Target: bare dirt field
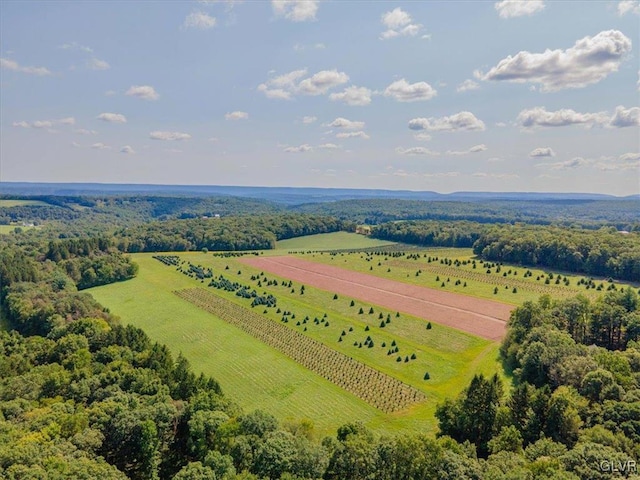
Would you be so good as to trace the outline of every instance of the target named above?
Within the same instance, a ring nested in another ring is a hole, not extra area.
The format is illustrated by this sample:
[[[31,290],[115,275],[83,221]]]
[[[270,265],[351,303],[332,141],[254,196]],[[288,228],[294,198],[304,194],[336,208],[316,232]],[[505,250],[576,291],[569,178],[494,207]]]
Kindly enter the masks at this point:
[[[305,260],[291,256],[260,257],[243,258],[239,261],[261,270],[311,286],[343,295],[422,318],[491,340],[501,340],[505,334],[507,321],[513,306],[494,301],[476,298],[404,283]]]

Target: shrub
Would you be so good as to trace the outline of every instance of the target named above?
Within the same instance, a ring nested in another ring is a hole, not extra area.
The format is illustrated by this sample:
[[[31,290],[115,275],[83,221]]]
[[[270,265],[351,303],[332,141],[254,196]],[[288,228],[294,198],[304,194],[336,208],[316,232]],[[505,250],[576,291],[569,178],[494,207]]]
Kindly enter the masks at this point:
[[[431,322],[428,322],[426,328],[428,330],[432,329],[432,325]]]

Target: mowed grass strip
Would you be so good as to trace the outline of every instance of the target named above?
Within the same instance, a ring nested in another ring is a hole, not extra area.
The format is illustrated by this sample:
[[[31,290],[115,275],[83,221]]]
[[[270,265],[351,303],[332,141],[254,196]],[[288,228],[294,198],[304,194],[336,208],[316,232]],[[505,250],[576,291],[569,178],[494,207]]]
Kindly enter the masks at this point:
[[[46,206],[50,204],[42,201],[34,200],[0,199],[0,208],[8,208],[22,206]]]
[[[395,242],[375,239],[359,234],[347,232],[334,232],[332,233],[320,234],[298,237],[277,242],[276,247],[277,250],[294,251],[306,251],[310,250],[317,251],[323,250],[327,251],[332,250],[349,249],[370,248],[386,246],[395,244]]]
[[[336,351],[308,337],[205,290],[200,288],[194,288],[175,291],[177,295],[241,329],[288,356],[315,373],[357,396],[385,413],[390,413],[401,410],[426,399],[423,393],[396,379]]]

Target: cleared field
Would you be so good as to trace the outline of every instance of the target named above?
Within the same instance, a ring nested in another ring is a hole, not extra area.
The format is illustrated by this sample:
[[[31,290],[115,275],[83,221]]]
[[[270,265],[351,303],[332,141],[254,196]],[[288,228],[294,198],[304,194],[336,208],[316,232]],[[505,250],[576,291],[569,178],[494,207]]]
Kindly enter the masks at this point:
[[[309,316],[308,330],[291,320],[287,326],[345,355],[416,387],[426,395],[426,401],[399,412],[386,414],[307,369],[236,327],[176,296],[172,291],[206,285],[162,264],[147,254],[137,254],[132,257],[140,266],[139,276],[129,281],[91,289],[92,294],[125,322],[140,326],[155,340],[165,343],[176,353],[181,351],[197,370],[215,377],[226,392],[246,409],[262,408],[273,412],[280,420],[309,418],[313,421],[319,434],[334,433],[338,426],[357,418],[381,434],[404,430],[427,432],[435,430],[434,410],[437,403],[457,393],[465,387],[474,373],[501,373],[497,344],[435,324],[427,331],[424,321],[407,315],[396,318],[394,312],[377,308],[374,314],[358,315],[358,308],[367,309],[371,306],[355,301],[351,307],[349,298],[340,294],[339,300],[333,300],[333,294],[308,286],[303,296],[298,293],[299,283],[294,291],[280,282],[270,286],[262,275],[262,289],[277,296],[279,309],[293,311],[299,320]],[[243,283],[259,283],[250,279],[260,271],[240,263],[235,257],[220,257],[195,252],[178,254],[182,259],[213,268],[216,275],[221,273]],[[209,290],[230,301],[247,306],[246,300],[219,290]],[[282,316],[273,308],[266,314],[260,309],[254,311],[277,323]],[[391,323],[380,329],[378,315],[393,316]],[[391,343],[396,341],[401,353],[387,354]],[[369,334],[376,347],[368,349],[363,343]],[[322,319],[327,313],[326,322],[315,324],[312,319]],[[431,381],[423,380],[426,370],[431,374]],[[404,362],[414,352],[418,358]],[[344,341],[338,341],[345,330]]]
[[[354,233],[342,232],[331,233],[312,235],[294,238],[277,242],[276,248],[280,250],[292,251],[323,250],[353,249],[379,247],[394,244],[394,242],[373,239],[366,236]]]
[[[14,233],[16,228],[18,228],[24,230],[35,228],[39,228],[34,226],[11,225],[0,225],[0,234],[6,235]]]
[[[500,340],[506,332],[506,324],[512,308],[505,304],[407,284],[347,270],[329,265],[320,264],[289,256],[287,257],[245,258],[240,261],[283,277],[288,278],[323,289],[340,292],[350,297],[423,318],[491,340]]]
[[[177,295],[239,328],[291,358],[308,369],[362,399],[369,404],[387,413],[403,410],[415,403],[425,400],[425,394],[360,362],[340,353],[309,337],[286,327],[201,288],[193,288],[176,291]]]
[[[34,200],[22,200],[4,199],[0,199],[0,208],[5,208],[21,206],[46,206],[50,204],[42,201]]]
[[[355,252],[297,254],[300,258],[401,282],[476,297],[489,299],[518,306],[526,301],[537,301],[541,295],[546,294],[556,298],[572,296],[579,293],[593,298],[610,288],[619,288],[626,285],[619,282],[609,282],[603,279],[590,280],[587,276],[511,265],[499,265],[492,262],[485,263],[474,257],[471,249],[431,248],[402,254],[391,252],[378,253],[372,252]]]

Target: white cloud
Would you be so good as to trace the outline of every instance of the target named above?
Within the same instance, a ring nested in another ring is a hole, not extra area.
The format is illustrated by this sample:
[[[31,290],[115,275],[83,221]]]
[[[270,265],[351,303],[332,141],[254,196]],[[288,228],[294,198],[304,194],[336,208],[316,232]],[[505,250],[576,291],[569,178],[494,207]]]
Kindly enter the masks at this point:
[[[458,172],[439,172],[437,173],[426,173],[422,176],[429,178],[438,178],[453,177],[457,177],[461,174]]]
[[[634,107],[626,109],[622,106],[617,106],[614,114],[610,120],[609,125],[613,127],[624,128],[622,127],[640,126],[640,107]]]
[[[308,45],[297,43],[293,46],[293,50],[297,52],[301,52],[307,50],[308,48],[321,50],[326,48],[325,44],[321,42],[310,45]]]
[[[549,157],[553,157],[555,156],[555,152],[549,147],[538,147],[529,153],[529,157],[534,158]]]
[[[140,86],[132,86],[126,91],[125,95],[140,98],[146,100],[156,100],[159,98],[159,94],[155,91],[154,87],[146,85]]]
[[[136,153],[134,149],[130,146],[128,145],[126,145],[122,147],[121,146],[120,153],[127,154],[134,154]]]
[[[101,114],[97,116],[97,118],[103,121],[113,123],[126,123],[127,121],[126,117],[124,115],[116,113],[101,113]]]
[[[470,112],[463,111],[447,117],[437,118],[417,118],[410,120],[408,125],[411,130],[446,131],[450,132],[464,130],[481,130],[485,130],[485,124]]]
[[[346,119],[342,117],[339,117],[330,123],[325,125],[329,127],[349,129],[351,130],[364,128],[365,123],[361,121],[353,121]]]
[[[543,0],[502,0],[494,4],[494,6],[501,18],[507,18],[523,16],[529,16],[544,10],[545,6]]]
[[[587,165],[591,162],[581,157],[575,157],[573,159],[561,162],[551,163],[544,163],[536,165],[537,167],[542,166],[549,166],[553,170],[565,170],[579,168]]]
[[[487,150],[489,148],[484,144],[480,144],[470,147],[469,149],[462,151],[450,151],[450,150],[445,153],[448,155],[452,155],[456,156],[482,152]]]
[[[48,69],[44,67],[22,66],[15,61],[3,58],[0,58],[0,68],[1,68],[17,72],[29,74],[39,76],[46,76],[53,74]]]
[[[369,139],[370,137],[363,131],[358,131],[356,132],[342,132],[337,134],[336,137],[339,138],[356,138]]]
[[[225,115],[225,119],[228,120],[245,120],[249,118],[249,114],[247,112],[239,111],[233,111],[235,112],[226,113]]]
[[[622,16],[626,15],[628,13],[632,13],[640,16],[640,1],[636,0],[623,0],[618,3],[617,10],[619,15]]]
[[[506,179],[519,178],[519,174],[497,173],[476,172],[472,174],[473,177],[484,178],[502,179]]]
[[[273,11],[277,17],[283,17],[290,21],[297,22],[311,21],[316,19],[316,15],[318,8],[318,0],[273,0],[271,2]]]
[[[307,69],[299,69],[270,79],[265,83],[261,84],[257,87],[258,91],[263,92],[267,98],[289,100],[295,95],[309,95],[314,96],[326,93],[330,89],[345,83],[349,80],[348,75],[343,72],[339,72],[336,70],[326,70],[318,72],[310,77],[304,78],[307,74]]]
[[[624,161],[633,161],[640,160],[640,152],[635,152],[631,153],[627,153],[620,155],[619,160]]]
[[[340,93],[333,93],[329,95],[330,100],[343,102],[350,106],[365,106],[370,104],[372,91],[365,87],[350,86]]]
[[[395,149],[397,153],[403,155],[409,155],[413,156],[418,155],[437,156],[441,153],[434,151],[430,150],[424,147],[416,147],[406,148],[399,147]]]
[[[459,93],[476,90],[480,88],[480,85],[476,82],[470,79],[468,79],[463,82],[459,84],[456,90]]]
[[[287,147],[282,151],[289,153],[301,153],[308,152],[313,150],[313,147],[307,144],[302,144],[304,145]]]
[[[75,125],[75,117],[67,117],[63,118],[54,120],[36,120],[32,122],[20,121],[12,123],[12,126],[17,127],[24,128],[47,129],[51,129],[55,125]]]
[[[302,120],[302,123],[305,124],[309,124],[313,123],[317,121],[317,117],[313,116],[304,116]]]
[[[520,83],[528,82],[540,84],[542,92],[551,92],[569,88],[581,88],[600,81],[610,74],[617,71],[621,62],[626,58],[631,50],[632,44],[631,40],[618,30],[609,30],[598,33],[595,37],[585,37],[577,41],[574,46],[566,50],[547,50],[542,53],[533,53],[526,51],[521,51],[514,56],[509,56],[502,60],[485,74],[479,71],[473,73],[480,80],[505,81]]]
[[[179,132],[161,131],[152,131],[149,135],[150,138],[154,140],[171,141],[180,141],[187,140],[191,139],[191,135],[186,133]]]
[[[638,80],[636,85],[639,92],[640,90],[640,69],[638,72]]]
[[[545,107],[537,107],[530,109],[521,111],[517,119],[520,125],[525,128],[546,127],[559,127],[573,125],[582,125],[590,127],[597,126],[621,128],[635,126],[640,126],[640,107],[632,107],[628,109],[622,106],[618,106],[612,116],[606,112],[588,113],[580,113],[570,109],[563,109],[552,112],[546,111]]]
[[[410,15],[405,11],[398,7],[391,11],[384,13],[381,18],[381,23],[388,29],[381,33],[380,38],[384,40],[394,38],[400,36],[414,36],[418,34],[422,28],[422,24],[413,23]]]
[[[325,144],[317,145],[319,146],[316,148],[322,149],[328,149],[330,150],[337,149],[341,148],[337,145],[332,143],[326,143]]]
[[[319,72],[308,78],[301,81],[298,86],[300,93],[313,96],[324,94],[330,89],[346,82],[350,79],[344,72],[339,72],[335,70],[327,70]]]
[[[99,142],[91,145],[91,148],[101,150],[105,150],[110,149],[110,147],[101,142]]]
[[[610,158],[602,158],[601,161],[595,163],[594,167],[602,171],[613,171],[636,170],[640,167],[640,154],[638,151],[633,153],[627,153],[620,155],[617,159],[609,157]]]
[[[425,101],[429,100],[437,95],[437,91],[432,86],[425,82],[418,82],[410,85],[404,78],[394,82],[387,87],[384,92],[384,96],[391,97],[400,102],[404,102]]]
[[[108,62],[92,57],[91,59],[87,61],[87,67],[91,69],[92,70],[106,70],[110,69],[110,66]]]
[[[85,46],[81,45],[76,42],[70,42],[59,46],[58,48],[65,50],[77,50],[82,51],[86,53],[93,53],[93,49],[87,46]]]
[[[429,141],[432,139],[431,135],[428,134],[424,132],[422,132],[414,134],[414,139],[418,141]]]
[[[217,23],[216,18],[211,16],[204,12],[200,11],[193,11],[186,17],[183,23],[183,28],[208,29],[215,27],[216,23]]]
[[[98,132],[94,130],[82,129],[78,129],[74,130],[74,133],[81,135],[96,135]]]

